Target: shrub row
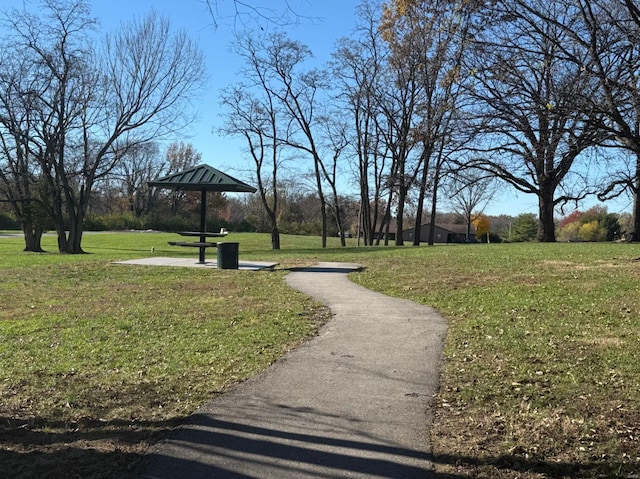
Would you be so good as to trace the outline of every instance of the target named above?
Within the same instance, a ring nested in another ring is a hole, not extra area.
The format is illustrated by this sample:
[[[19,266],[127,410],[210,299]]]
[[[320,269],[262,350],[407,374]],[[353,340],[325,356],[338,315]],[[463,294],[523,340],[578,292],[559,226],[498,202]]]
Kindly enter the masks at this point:
[[[137,230],[152,230],[173,232],[195,230],[199,229],[200,218],[195,215],[151,215],[138,217],[130,213],[117,213],[119,214],[97,215],[92,215],[85,218],[85,230],[90,231],[114,231]],[[236,222],[230,222],[214,217],[207,218],[208,230],[215,231],[225,227],[228,231],[243,232],[248,232],[255,231],[254,227],[246,221]]]

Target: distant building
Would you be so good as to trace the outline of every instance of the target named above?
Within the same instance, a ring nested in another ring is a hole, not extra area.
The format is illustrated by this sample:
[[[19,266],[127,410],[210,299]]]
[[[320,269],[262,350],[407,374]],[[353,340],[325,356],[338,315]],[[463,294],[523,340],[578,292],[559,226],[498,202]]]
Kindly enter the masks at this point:
[[[373,239],[377,241],[379,237],[381,241],[385,241],[385,232],[380,233],[378,232],[374,232],[373,235]],[[388,234],[388,240],[391,241],[395,241],[396,235],[395,231],[390,231]]]
[[[442,224],[438,225],[435,225],[434,243],[458,243],[477,242],[475,235],[475,229],[472,224],[469,238],[467,240],[467,225],[463,224]],[[420,242],[428,242],[431,224],[422,224],[420,230]],[[414,228],[403,230],[403,240],[406,242],[413,242],[414,238]]]

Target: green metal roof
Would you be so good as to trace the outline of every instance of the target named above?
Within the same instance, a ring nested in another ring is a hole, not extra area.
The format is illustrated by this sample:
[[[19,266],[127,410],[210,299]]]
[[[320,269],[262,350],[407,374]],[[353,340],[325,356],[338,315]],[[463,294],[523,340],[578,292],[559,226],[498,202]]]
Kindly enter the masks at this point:
[[[234,192],[255,192],[257,189],[249,185],[208,165],[200,165],[179,173],[175,173],[149,182],[149,186],[156,187],[180,190]]]

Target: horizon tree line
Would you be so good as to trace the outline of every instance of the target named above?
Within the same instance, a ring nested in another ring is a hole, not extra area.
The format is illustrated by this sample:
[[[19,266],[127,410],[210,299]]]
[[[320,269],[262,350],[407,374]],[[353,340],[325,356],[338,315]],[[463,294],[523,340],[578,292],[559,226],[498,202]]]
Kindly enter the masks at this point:
[[[555,214],[596,195],[602,200],[627,193],[634,197],[633,239],[638,240],[640,209],[638,190],[640,169],[626,159],[635,152],[638,135],[633,130],[637,108],[637,40],[640,29],[632,2],[612,0],[597,3],[585,0],[500,0],[493,2],[402,0],[387,3],[364,1],[357,8],[358,23],[352,36],[339,40],[332,60],[323,73],[305,66],[310,54],[306,46],[279,32],[250,40],[255,56],[262,55],[263,91],[286,91],[271,105],[280,116],[280,134],[270,138],[275,167],[268,171],[276,178],[285,163],[305,172],[305,157],[314,167],[321,208],[326,207],[321,188],[332,183],[319,165],[333,158],[329,149],[306,150],[304,157],[289,147],[302,136],[315,145],[332,144],[325,119],[335,125],[339,117],[344,140],[338,169],[351,170],[358,190],[365,244],[374,244],[374,238],[389,237],[389,226],[395,225],[396,244],[403,245],[404,209],[409,206],[419,212],[414,225],[419,230],[425,205],[430,205],[431,222],[437,212],[440,191],[452,184],[485,185],[489,192],[494,179],[537,198],[539,219],[536,238],[540,241],[556,241]],[[307,102],[304,126],[288,106],[303,97]],[[245,96],[260,92],[249,84],[242,85]],[[279,68],[281,60],[295,58],[286,71]],[[243,125],[235,122],[233,134],[243,132]],[[296,90],[288,87],[286,82],[296,80]],[[231,97],[223,92],[223,103]],[[238,110],[228,110],[229,118]]]
[[[279,186],[290,174],[298,177],[317,198],[323,248],[331,222],[344,235],[344,196],[340,190],[350,181],[358,193],[358,214],[365,244],[377,244],[395,228],[395,244],[403,245],[405,208],[416,212],[413,225],[418,232],[426,210],[432,224],[446,191],[471,192],[474,188],[490,194],[495,180],[538,198],[538,241],[556,241],[555,213],[596,194],[602,201],[628,193],[634,200],[632,240],[640,235],[640,133],[638,129],[640,16],[631,0],[498,0],[489,3],[464,0],[397,0],[386,3],[365,0],[356,7],[357,23],[352,35],[337,42],[332,61],[324,67],[311,66],[312,51],[280,30],[273,33],[240,32],[233,49],[245,61],[239,82],[221,92],[223,133],[244,139],[262,204],[271,224],[272,248],[279,248]],[[184,32],[172,32],[168,21],[154,13],[99,41],[86,1],[44,0],[43,16],[15,10],[5,18],[11,34],[4,38],[0,76],[0,181],[2,194],[22,223],[28,250],[39,250],[43,216],[55,222],[60,252],[80,253],[83,223],[95,187],[122,172],[127,157],[186,125],[189,102],[199,90],[204,71],[201,53]]]

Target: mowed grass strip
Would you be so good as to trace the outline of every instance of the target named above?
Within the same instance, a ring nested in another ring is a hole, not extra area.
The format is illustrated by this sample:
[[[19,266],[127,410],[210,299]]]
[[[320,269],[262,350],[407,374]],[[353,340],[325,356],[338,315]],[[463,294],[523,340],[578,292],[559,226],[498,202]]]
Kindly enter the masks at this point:
[[[446,477],[519,478],[635,477],[640,471],[640,246],[623,244],[521,244],[423,248],[390,253],[390,258],[371,259],[368,270],[354,277],[367,287],[435,306],[448,317],[450,325],[443,362],[441,390],[437,399],[432,438],[437,468]]]
[[[226,386],[261,369],[288,348],[314,333],[319,319],[327,319],[323,308],[283,286],[287,267],[323,261],[351,261],[366,265],[366,271],[350,275],[353,280],[375,290],[437,307],[450,322],[442,369],[441,392],[434,402],[435,416],[431,436],[440,477],[498,478],[631,477],[640,471],[640,360],[640,244],[530,244],[368,248],[339,248],[336,238],[330,238],[329,248],[321,251],[319,238],[283,236],[283,250],[271,252],[268,235],[229,235],[228,241],[240,241],[240,258],[275,261],[282,265],[274,272],[255,273],[111,265],[112,260],[151,256],[198,256],[193,251],[165,246],[176,235],[150,234],[88,234],[84,244],[90,255],[73,256],[20,254],[21,240],[0,239],[1,290],[0,306],[2,393],[0,470],[21,471],[23,477],[48,477],[45,473],[60,464],[82,477],[119,477],[158,435]]]
[[[116,265],[104,259],[111,246],[97,247],[90,240],[109,241],[108,236],[88,236],[87,246],[95,254],[76,256],[23,254],[0,241],[0,262],[2,269],[0,303],[0,477],[123,477],[157,434],[174,425],[229,386],[264,369],[287,350],[313,335],[328,315],[326,309],[287,287],[283,280],[284,272],[251,272]]]

